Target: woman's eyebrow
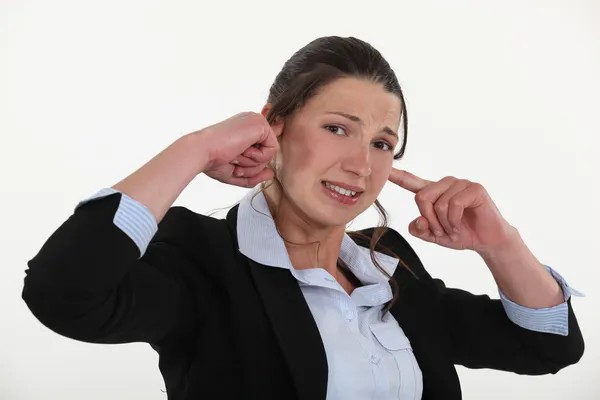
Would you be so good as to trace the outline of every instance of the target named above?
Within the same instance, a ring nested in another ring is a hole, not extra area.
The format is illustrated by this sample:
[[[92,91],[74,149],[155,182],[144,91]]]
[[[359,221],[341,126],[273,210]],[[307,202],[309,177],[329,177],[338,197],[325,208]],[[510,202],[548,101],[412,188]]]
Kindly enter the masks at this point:
[[[360,117],[342,112],[338,111],[330,111],[325,113],[329,114],[333,114],[341,116],[346,118],[361,125],[364,125],[364,121],[362,121]],[[380,131],[387,134],[395,137],[398,138],[398,134],[393,130],[386,126]]]

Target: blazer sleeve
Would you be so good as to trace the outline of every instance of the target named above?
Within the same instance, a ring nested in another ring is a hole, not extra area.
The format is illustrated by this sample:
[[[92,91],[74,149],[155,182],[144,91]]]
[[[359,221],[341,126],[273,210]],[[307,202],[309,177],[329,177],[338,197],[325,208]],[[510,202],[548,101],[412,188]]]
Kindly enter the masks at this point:
[[[567,366],[578,362],[584,351],[584,341],[569,299],[567,303],[568,309],[568,335],[563,335],[534,331],[520,326],[509,319],[500,299],[492,299],[486,295],[478,295],[459,289],[447,288],[442,280],[432,278],[424,268],[419,258],[410,245],[398,232],[391,230],[395,235],[394,251],[403,258],[420,282],[420,286],[424,292],[424,300],[432,306],[432,315],[436,316],[447,352],[454,363],[469,368],[487,368],[512,372],[519,374],[536,375],[555,373]]]
[[[469,368],[488,368],[529,375],[553,374],[565,367],[577,363],[584,353],[584,341],[569,299],[567,303],[568,309],[568,332],[566,336],[529,330],[516,324],[509,319],[500,300],[491,299],[488,295],[476,295],[460,289],[446,288],[441,280],[433,279],[440,318],[445,330],[448,351],[454,363]]]
[[[192,329],[199,311],[195,308],[201,303],[194,298],[207,284],[196,264],[191,262],[178,247],[161,236],[162,225],[177,226],[177,221],[170,221],[169,211],[158,228],[158,232],[141,257],[138,245],[113,222],[121,200],[121,193],[115,193],[98,200],[79,206],[71,217],[54,232],[34,258],[29,261],[22,296],[30,310],[41,323],[58,334],[82,341],[96,343],[113,343],[146,342],[154,344]]]

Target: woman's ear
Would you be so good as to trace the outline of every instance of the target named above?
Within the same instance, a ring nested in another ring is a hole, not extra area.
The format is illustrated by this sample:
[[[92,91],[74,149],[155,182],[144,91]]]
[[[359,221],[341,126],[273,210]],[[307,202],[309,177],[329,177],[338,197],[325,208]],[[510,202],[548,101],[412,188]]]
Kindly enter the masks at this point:
[[[272,127],[276,127],[276,134],[279,141],[281,138],[281,134],[283,133],[284,125],[284,118],[280,117],[276,117],[272,124],[271,125]],[[272,108],[272,104],[268,103],[261,109],[261,113],[266,119],[269,112]]]
[[[270,109],[272,108],[272,104],[268,103],[264,105],[261,111],[261,114],[266,118]]]

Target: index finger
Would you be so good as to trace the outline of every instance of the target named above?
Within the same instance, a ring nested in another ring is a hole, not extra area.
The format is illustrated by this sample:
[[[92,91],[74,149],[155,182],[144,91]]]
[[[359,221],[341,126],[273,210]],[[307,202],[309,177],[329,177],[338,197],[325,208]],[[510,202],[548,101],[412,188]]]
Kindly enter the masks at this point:
[[[432,182],[421,178],[405,170],[400,170],[392,167],[392,170],[388,179],[388,180],[409,191],[416,193]]]

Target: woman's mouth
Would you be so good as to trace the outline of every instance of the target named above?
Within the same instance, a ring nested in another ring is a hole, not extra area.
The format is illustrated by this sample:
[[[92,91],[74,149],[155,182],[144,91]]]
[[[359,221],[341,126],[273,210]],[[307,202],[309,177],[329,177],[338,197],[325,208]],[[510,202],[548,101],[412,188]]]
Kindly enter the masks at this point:
[[[358,187],[356,191],[345,188],[326,181],[322,181],[321,183],[325,193],[331,198],[343,204],[350,205],[355,204],[363,192]]]

